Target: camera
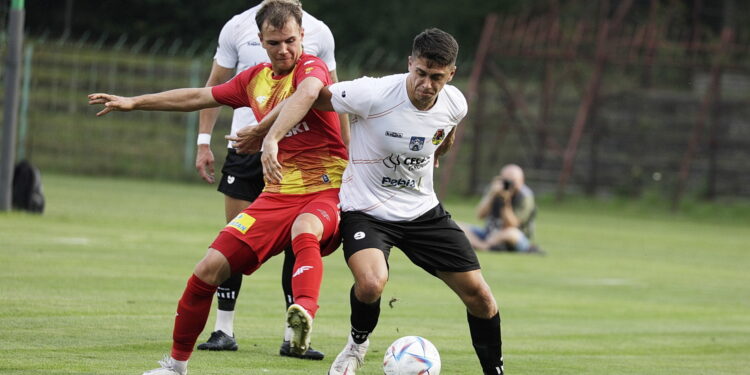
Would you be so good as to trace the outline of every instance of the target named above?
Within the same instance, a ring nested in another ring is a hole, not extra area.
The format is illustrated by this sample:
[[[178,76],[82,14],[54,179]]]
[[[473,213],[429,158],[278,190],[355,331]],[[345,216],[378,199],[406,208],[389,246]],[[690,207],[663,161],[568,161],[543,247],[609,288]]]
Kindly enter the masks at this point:
[[[502,182],[504,191],[505,190],[510,190],[513,186],[513,181],[507,179],[503,179]]]

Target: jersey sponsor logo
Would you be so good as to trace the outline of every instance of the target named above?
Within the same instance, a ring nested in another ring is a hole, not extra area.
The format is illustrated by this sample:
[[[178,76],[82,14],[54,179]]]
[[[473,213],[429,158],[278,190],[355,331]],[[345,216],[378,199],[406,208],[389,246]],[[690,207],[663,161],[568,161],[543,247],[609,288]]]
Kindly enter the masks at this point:
[[[227,183],[229,184],[233,184],[235,180],[235,177],[230,175],[228,175],[227,178]]]
[[[305,132],[310,131],[310,129],[307,123],[303,121],[303,122],[299,123],[292,128],[292,129],[288,131],[285,137],[289,137]]]
[[[258,41],[250,41],[246,43],[248,44],[246,45],[253,46],[259,46],[262,44]]]
[[[255,98],[256,102],[257,102],[262,105],[267,99],[269,97],[265,96],[258,96]]]
[[[330,183],[330,177],[326,174],[325,174],[321,176],[323,182],[326,183]]]
[[[301,266],[295,271],[292,277],[296,277],[300,275],[306,271],[315,268],[312,266]]]
[[[401,138],[403,137],[403,133],[402,133],[391,131],[386,130],[385,133],[386,136],[397,138]]]
[[[244,234],[248,231],[249,228],[253,225],[256,220],[255,218],[251,216],[244,213],[241,213],[235,217],[232,221],[228,223],[226,227],[230,227],[235,229]]]
[[[431,158],[431,156],[421,157],[407,157],[400,155],[392,154],[387,157],[383,159],[383,163],[387,168],[396,170],[399,165],[402,165],[410,171],[412,171],[420,169],[427,165]]]
[[[417,182],[413,179],[395,178],[387,177],[383,177],[381,181],[381,186],[386,187],[405,188],[409,188],[413,189],[417,187]]]
[[[437,130],[432,139],[432,143],[435,145],[439,145],[443,140],[445,137],[445,131],[442,129],[438,129],[440,130]]]
[[[420,137],[412,136],[410,140],[409,147],[410,151],[418,151],[422,149],[424,145],[425,137]]]
[[[366,236],[364,232],[360,231],[358,232],[356,232],[353,237],[356,240],[360,240],[365,238]]]

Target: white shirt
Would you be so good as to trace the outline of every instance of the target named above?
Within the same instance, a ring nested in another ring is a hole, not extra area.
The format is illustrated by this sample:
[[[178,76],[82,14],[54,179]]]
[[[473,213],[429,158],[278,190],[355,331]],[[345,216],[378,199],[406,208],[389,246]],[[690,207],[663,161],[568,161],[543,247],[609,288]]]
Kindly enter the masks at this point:
[[[259,30],[256,23],[255,16],[262,5],[258,5],[240,14],[236,15],[225,24],[220,33],[217,50],[214,58],[217,64],[227,69],[235,69],[237,74],[255,65],[270,61],[266,51],[262,46],[258,36]],[[325,62],[329,70],[336,70],[336,65],[334,54],[335,46],[333,36],[329,28],[321,21],[315,18],[307,12],[303,12],[302,25],[304,32],[303,44],[304,52],[318,57]],[[235,135],[240,128],[250,125],[257,125],[258,123],[251,109],[243,106],[234,110],[231,131],[231,135]],[[231,141],[227,147],[231,148]]]
[[[333,107],[338,112],[351,114],[350,161],[344,173],[339,197],[342,211],[361,211],[382,220],[393,221],[413,220],[436,206],[438,201],[433,188],[433,161],[435,151],[449,133],[467,113],[467,103],[462,93],[455,87],[446,85],[440,93],[434,106],[426,111],[417,110],[407,96],[406,81],[407,73],[377,78],[366,77],[329,86],[332,96]]]

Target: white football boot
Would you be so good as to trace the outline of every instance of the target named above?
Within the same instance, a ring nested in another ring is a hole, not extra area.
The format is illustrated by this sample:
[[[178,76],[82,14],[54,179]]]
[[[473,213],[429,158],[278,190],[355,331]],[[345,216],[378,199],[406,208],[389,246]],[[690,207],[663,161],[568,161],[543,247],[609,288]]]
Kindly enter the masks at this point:
[[[296,304],[292,304],[287,311],[287,323],[292,330],[292,333],[290,341],[290,352],[298,356],[302,356],[308,349],[310,345],[310,339],[312,328],[312,323],[313,319],[303,306]]]
[[[361,344],[358,344],[354,342],[352,337],[349,335],[347,344],[344,348],[338,355],[332,364],[328,372],[328,375],[355,375],[357,369],[359,369],[363,364],[369,345],[369,339]]]
[[[166,354],[163,359],[157,362],[162,366],[159,368],[155,369],[144,372],[143,375],[187,375],[186,362],[180,363],[176,361]]]

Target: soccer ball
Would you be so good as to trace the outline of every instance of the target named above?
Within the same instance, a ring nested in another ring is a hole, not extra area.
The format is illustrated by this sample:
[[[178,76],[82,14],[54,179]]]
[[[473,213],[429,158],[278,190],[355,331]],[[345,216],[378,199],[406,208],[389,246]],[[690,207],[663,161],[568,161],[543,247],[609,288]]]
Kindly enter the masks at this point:
[[[383,366],[385,375],[439,375],[441,367],[441,362],[439,354],[434,345],[426,339],[418,336],[407,336],[398,339],[392,343],[385,353]]]

